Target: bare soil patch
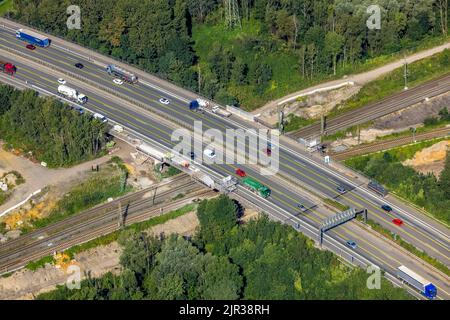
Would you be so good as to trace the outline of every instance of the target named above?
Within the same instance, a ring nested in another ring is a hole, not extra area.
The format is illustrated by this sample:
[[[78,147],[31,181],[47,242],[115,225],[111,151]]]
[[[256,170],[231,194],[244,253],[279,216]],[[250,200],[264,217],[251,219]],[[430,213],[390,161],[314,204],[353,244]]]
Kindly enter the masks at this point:
[[[440,174],[444,168],[447,151],[450,151],[450,140],[439,142],[430,147],[421,150],[416,153],[412,159],[409,159],[403,162],[404,165],[411,167],[418,172],[425,174],[429,173],[433,173],[438,178]]]

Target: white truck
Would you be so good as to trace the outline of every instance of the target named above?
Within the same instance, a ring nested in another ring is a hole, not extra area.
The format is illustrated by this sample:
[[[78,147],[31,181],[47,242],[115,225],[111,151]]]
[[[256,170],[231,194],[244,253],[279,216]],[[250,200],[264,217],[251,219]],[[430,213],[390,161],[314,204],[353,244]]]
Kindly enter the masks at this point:
[[[224,117],[228,117],[231,116],[231,112],[228,111],[216,105],[212,107],[212,112],[219,115]]]
[[[59,87],[58,85],[58,93],[62,96],[68,99],[81,104],[85,104],[87,101],[87,97],[83,94],[79,94],[77,90],[64,85],[60,85]]]

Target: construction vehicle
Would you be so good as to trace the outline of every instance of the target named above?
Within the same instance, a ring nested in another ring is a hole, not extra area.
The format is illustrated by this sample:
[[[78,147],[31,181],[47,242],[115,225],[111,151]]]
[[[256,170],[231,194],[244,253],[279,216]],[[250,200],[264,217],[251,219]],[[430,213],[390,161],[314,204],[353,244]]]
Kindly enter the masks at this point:
[[[271,194],[271,190],[267,187],[255,180],[247,177],[242,180],[243,185],[245,186],[252,191],[259,194],[261,197],[266,198],[270,196]]]

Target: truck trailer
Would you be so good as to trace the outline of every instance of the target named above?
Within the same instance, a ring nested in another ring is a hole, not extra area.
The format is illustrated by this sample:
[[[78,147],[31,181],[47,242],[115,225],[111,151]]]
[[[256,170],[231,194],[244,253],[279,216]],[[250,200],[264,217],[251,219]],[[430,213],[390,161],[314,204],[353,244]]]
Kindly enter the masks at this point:
[[[436,286],[419,275],[415,273],[405,266],[402,265],[397,268],[397,277],[419,291],[422,294],[429,299],[434,299],[437,294],[437,290]]]
[[[87,101],[87,97],[83,94],[79,94],[76,89],[74,89],[64,85],[59,85],[61,86],[58,86],[58,94],[68,99],[81,104],[85,104]]]
[[[16,31],[16,37],[21,40],[28,42],[28,43],[42,47],[46,47],[50,46],[51,40],[47,37],[26,29],[20,29]]]
[[[243,185],[250,189],[252,191],[259,194],[261,197],[266,198],[270,196],[271,192],[271,190],[267,187],[255,180],[247,177],[242,180]]]
[[[217,106],[212,107],[212,112],[221,116],[225,117],[229,117],[231,116],[231,112],[227,111],[227,110],[220,107],[216,105]]]
[[[138,77],[133,74],[123,69],[112,64],[106,67],[106,72],[107,70],[108,74],[113,75],[127,82],[132,83],[137,83],[138,81]]]
[[[11,75],[15,75],[14,74],[16,71],[16,67],[12,64],[7,62],[1,61],[0,62],[0,71]]]

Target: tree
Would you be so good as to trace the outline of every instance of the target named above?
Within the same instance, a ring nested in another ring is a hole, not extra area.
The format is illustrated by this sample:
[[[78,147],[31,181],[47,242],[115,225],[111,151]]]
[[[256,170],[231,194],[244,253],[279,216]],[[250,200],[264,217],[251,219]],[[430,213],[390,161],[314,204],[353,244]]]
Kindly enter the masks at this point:
[[[197,213],[200,224],[200,238],[206,243],[215,241],[223,238],[225,234],[231,230],[237,224],[236,208],[232,200],[225,196],[223,194],[217,198],[210,201],[202,201],[198,207]]]
[[[443,170],[440,175],[439,184],[443,192],[444,196],[446,200],[450,200],[450,152],[447,152],[446,160],[444,169]]]
[[[148,237],[142,233],[137,233],[133,231],[130,231],[122,234],[118,241],[120,245],[124,248],[120,257],[120,261],[121,265],[135,273],[145,275],[154,266],[156,253],[159,252],[161,244],[160,240],[155,237]]]
[[[343,36],[338,34],[335,32],[328,32],[325,39],[325,49],[328,54],[331,55],[332,59],[333,69],[333,74],[336,75],[336,71],[337,59],[338,56],[341,52],[344,41],[344,40]]]

